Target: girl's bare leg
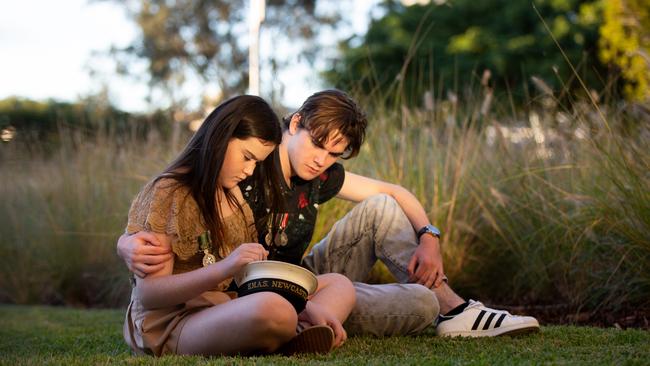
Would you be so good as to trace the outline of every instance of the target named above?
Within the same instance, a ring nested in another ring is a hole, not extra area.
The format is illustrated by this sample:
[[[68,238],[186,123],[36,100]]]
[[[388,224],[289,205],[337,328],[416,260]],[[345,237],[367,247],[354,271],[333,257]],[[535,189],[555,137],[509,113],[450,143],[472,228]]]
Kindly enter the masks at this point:
[[[317,276],[319,284],[317,291],[313,297],[308,301],[308,306],[310,306],[309,302],[315,303],[319,307],[325,310],[336,318],[337,322],[330,319],[320,319],[320,321],[330,326],[334,330],[335,336],[334,347],[340,346],[347,338],[347,334],[342,325],[345,321],[354,307],[356,299],[354,287],[348,278],[338,273],[330,273]],[[301,323],[302,326],[309,326],[310,324]]]
[[[262,292],[231,300],[201,311],[191,316],[184,326],[180,335],[177,349],[179,354],[222,355],[261,353],[271,353],[296,335],[297,315],[292,305],[279,295],[269,292]]]
[[[317,291],[310,301],[317,303],[328,310],[337,317],[342,324],[347,318],[355,304],[355,291],[354,287],[348,278],[343,275],[336,273],[330,273],[317,276],[319,285]]]

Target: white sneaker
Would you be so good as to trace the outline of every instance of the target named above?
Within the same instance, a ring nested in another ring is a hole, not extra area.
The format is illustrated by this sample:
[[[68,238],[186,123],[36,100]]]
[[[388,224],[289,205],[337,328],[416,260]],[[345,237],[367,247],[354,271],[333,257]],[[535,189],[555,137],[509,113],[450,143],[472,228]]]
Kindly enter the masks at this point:
[[[511,315],[508,311],[496,310],[484,306],[481,302],[469,300],[469,304],[461,313],[451,317],[441,316],[436,329],[436,334],[439,336],[483,337],[520,334],[534,332],[539,330],[539,323],[535,318],[528,316],[521,316]]]

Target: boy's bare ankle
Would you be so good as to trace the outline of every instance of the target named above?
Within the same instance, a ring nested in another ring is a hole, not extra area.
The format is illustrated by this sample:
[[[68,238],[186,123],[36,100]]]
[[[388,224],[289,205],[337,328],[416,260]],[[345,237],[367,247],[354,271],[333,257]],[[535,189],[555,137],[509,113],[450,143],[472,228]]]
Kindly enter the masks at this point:
[[[432,288],[432,290],[435,294],[439,303],[440,309],[440,314],[444,314],[464,303],[466,301],[458,295],[451,289],[447,283],[443,282],[440,286],[436,288]]]

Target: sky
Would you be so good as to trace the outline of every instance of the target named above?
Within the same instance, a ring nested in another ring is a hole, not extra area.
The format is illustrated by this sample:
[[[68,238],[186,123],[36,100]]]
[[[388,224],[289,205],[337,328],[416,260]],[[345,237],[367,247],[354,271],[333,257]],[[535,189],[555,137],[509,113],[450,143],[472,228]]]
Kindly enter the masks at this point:
[[[99,55],[114,45],[118,47],[128,45],[137,35],[137,27],[127,18],[123,9],[112,2],[80,0],[0,0],[0,99],[16,96],[39,100],[51,98],[62,101],[72,101],[98,92],[106,84],[113,104],[126,111],[143,111],[149,108],[145,100],[148,86],[114,76],[110,60]],[[323,87],[315,81],[317,72],[304,65],[297,65],[279,77],[286,87],[283,103],[288,106],[299,106],[303,98]],[[367,25],[369,9],[377,0],[364,0],[354,2],[355,14],[362,14],[354,18],[351,32],[362,33]],[[101,71],[91,78],[90,69]]]

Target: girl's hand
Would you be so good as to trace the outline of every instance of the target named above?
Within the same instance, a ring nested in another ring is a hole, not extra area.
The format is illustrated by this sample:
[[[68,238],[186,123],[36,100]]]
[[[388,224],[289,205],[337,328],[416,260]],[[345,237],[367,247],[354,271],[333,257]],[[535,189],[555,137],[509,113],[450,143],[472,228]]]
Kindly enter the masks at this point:
[[[269,253],[260,243],[244,243],[239,246],[222,261],[225,267],[225,270],[228,276],[232,277],[242,268],[247,264],[254,261],[265,260]]]

